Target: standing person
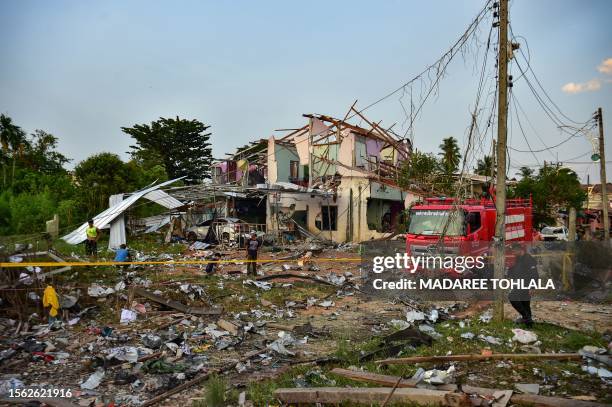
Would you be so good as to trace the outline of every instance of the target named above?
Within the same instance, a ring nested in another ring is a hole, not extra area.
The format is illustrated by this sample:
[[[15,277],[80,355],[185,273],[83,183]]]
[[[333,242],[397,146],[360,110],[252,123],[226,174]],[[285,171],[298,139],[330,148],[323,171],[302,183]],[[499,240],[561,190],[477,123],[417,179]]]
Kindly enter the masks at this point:
[[[90,255],[96,257],[97,257],[97,242],[100,235],[100,231],[94,224],[93,218],[88,220],[88,225],[86,229],[86,235],[87,239],[85,243],[85,247],[86,255]]]
[[[527,251],[524,243],[517,243],[513,248],[516,253],[516,257],[514,265],[508,270],[508,278],[515,280],[522,280],[524,286],[528,285],[532,279],[538,280],[539,276],[537,270],[537,262]],[[531,294],[529,290],[514,289],[509,293],[508,297],[512,306],[522,316],[517,322],[524,324],[530,328],[533,324],[531,305]]]
[[[247,266],[247,274],[257,276],[257,256],[260,244],[260,242],[258,241],[256,233],[251,233],[251,238],[246,242],[247,258],[248,263]]]

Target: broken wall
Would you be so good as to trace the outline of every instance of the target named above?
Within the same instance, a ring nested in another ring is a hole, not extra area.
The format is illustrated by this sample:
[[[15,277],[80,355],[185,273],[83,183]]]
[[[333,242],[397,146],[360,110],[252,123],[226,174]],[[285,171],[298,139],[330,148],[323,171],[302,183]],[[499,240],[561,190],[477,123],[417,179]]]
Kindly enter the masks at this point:
[[[295,146],[291,146],[278,143],[273,136],[269,138],[268,151],[268,183],[285,182],[293,182],[297,180],[291,177],[291,162],[297,162],[297,170],[298,180],[304,180],[305,168],[300,162],[300,157]]]
[[[276,221],[276,208],[285,213],[306,211],[306,227],[310,232],[323,238],[339,242],[359,242],[388,236],[389,232],[383,232],[369,221],[368,214],[368,200],[374,199],[382,202],[381,207],[392,208],[395,215],[404,208],[405,203],[418,199],[415,195],[390,187],[383,188],[381,184],[363,177],[355,176],[356,177],[346,176],[341,179],[335,198],[301,193],[281,192],[271,193],[269,197],[267,223],[268,230],[274,230],[278,228]],[[324,216],[335,212],[336,218],[330,222],[336,226],[333,230],[323,229],[323,225],[329,223]],[[327,205],[336,208],[328,212]],[[371,210],[369,217],[373,216]],[[381,212],[379,218],[385,213]]]

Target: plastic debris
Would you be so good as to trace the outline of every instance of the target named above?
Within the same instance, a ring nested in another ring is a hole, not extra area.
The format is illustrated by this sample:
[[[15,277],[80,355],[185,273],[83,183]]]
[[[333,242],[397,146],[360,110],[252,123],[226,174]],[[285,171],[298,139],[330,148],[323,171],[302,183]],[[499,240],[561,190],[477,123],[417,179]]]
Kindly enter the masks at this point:
[[[388,322],[388,324],[394,328],[400,330],[406,329],[410,327],[410,324],[407,322],[403,320],[399,320],[395,319]]]
[[[539,388],[540,388],[539,384],[533,384],[517,383],[513,386],[515,386],[516,390],[526,394],[535,394],[535,395],[539,394]]]
[[[262,281],[256,281],[249,279],[248,279],[242,283],[245,285],[252,285],[265,291],[267,291],[271,289],[272,288],[272,284],[268,282]]]
[[[96,283],[93,283],[88,289],[88,295],[92,297],[105,297],[109,295],[114,293],[116,291],[112,288],[107,288],[103,287]]]
[[[148,348],[155,349],[156,349],[160,348],[162,344],[162,340],[159,336],[151,334],[145,334],[147,335],[143,335],[142,340],[143,345]]]
[[[131,322],[135,321],[137,318],[137,313],[134,311],[127,309],[122,309],[121,313],[120,322],[122,324],[128,324]]]
[[[138,349],[135,347],[125,346],[123,347],[118,347],[107,350],[108,354],[107,359],[116,359],[122,361],[134,363],[138,361]]]
[[[11,378],[4,380],[0,380],[0,396],[4,396],[8,395],[10,390],[12,389],[16,389],[25,387],[25,384],[20,380],[16,378]]]
[[[479,321],[483,322],[484,323],[490,323],[493,317],[492,312],[493,311],[489,309],[479,316]]]
[[[91,375],[86,381],[82,383],[80,387],[87,390],[92,390],[98,387],[100,384],[105,375],[105,372],[103,368],[97,368],[96,372]]]
[[[461,334],[461,338],[468,339],[473,339],[475,336],[475,334],[471,332],[468,332]]]
[[[422,381],[429,384],[448,384],[454,382],[454,376],[455,368],[453,364],[446,370],[442,370],[434,369],[425,371],[423,368],[419,368],[413,377],[418,382]]]
[[[346,281],[346,277],[344,276],[339,276],[333,273],[330,273],[328,276],[328,281],[337,286],[342,286]]]
[[[218,328],[216,324],[211,323],[204,329],[205,333],[212,337],[214,339],[216,339],[226,335],[229,335],[229,332],[225,331],[218,330],[217,328]]]
[[[590,374],[599,376],[600,378],[605,379],[611,379],[612,377],[612,372],[611,372],[604,368],[598,368],[591,366],[582,366],[582,370]]]
[[[267,345],[267,348],[276,352],[277,353],[288,356],[293,356],[296,354],[286,349],[286,346],[291,346],[296,343],[295,339],[288,333],[282,331],[278,333],[278,339],[271,343]]]
[[[524,344],[528,344],[532,342],[536,342],[538,339],[537,335],[533,332],[520,329],[516,328],[518,329],[511,329],[514,334],[512,341],[517,341]]]
[[[432,309],[427,317],[432,323],[434,323],[438,320],[439,316],[439,313],[437,309]]]
[[[318,305],[325,308],[329,308],[334,306],[336,304],[332,301],[330,300],[326,300],[318,303]]]
[[[411,323],[413,323],[416,321],[422,321],[426,318],[424,313],[420,311],[411,310],[406,313],[406,320]]]
[[[490,344],[497,345],[501,345],[502,343],[501,339],[491,336],[485,336],[481,334],[477,336],[479,337],[478,338]]]

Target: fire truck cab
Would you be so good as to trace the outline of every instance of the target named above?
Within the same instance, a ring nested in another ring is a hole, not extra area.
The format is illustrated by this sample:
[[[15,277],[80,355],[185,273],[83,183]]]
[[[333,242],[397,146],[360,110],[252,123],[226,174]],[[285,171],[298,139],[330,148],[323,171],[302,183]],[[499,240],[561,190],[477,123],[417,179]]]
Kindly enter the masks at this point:
[[[487,254],[491,246],[495,232],[496,214],[495,204],[492,200],[482,199],[469,199],[457,204],[453,198],[426,198],[425,202],[414,205],[410,209],[408,229],[406,235],[406,249],[409,256],[424,256],[434,254],[448,256],[458,255],[467,256],[478,256]],[[505,224],[505,239],[507,243],[518,241],[530,241],[534,239],[532,204],[531,199],[507,199],[507,206]]]

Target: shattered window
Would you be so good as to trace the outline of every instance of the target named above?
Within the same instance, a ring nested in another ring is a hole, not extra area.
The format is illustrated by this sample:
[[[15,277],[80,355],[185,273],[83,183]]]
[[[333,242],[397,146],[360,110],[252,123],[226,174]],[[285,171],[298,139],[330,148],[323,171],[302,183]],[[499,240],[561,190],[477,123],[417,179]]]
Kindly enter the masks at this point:
[[[333,230],[331,231],[337,230],[337,206],[321,206],[321,215],[320,228],[317,224],[317,227],[321,230]]]
[[[290,161],[290,180],[298,180],[299,178],[299,161]]]

